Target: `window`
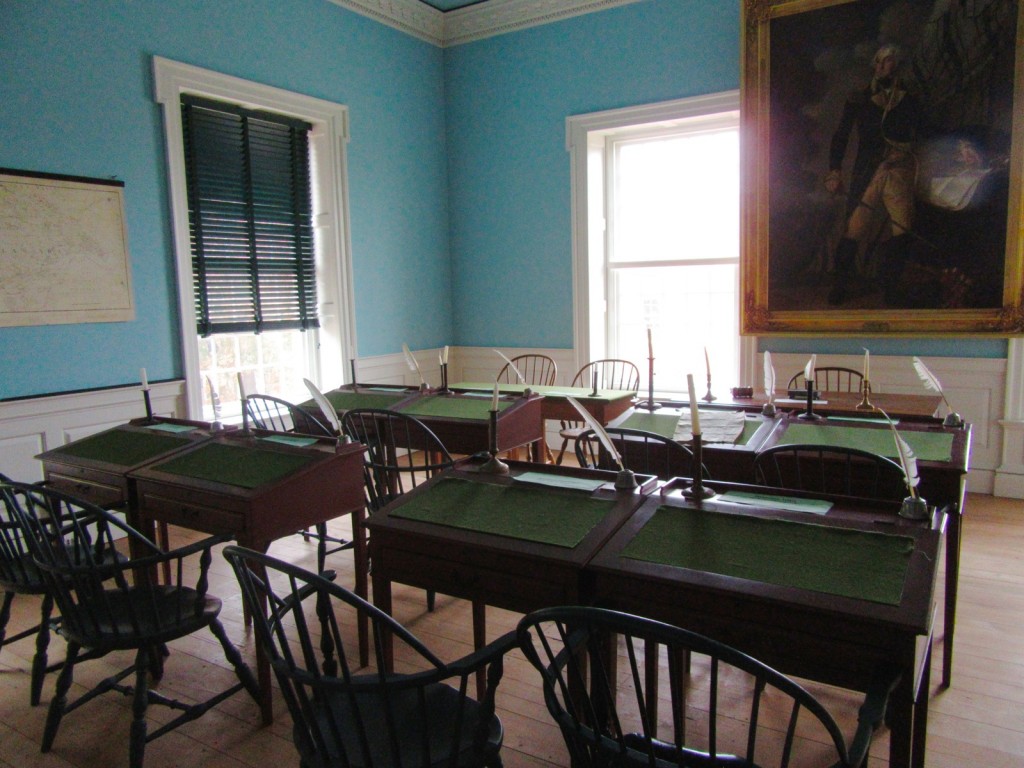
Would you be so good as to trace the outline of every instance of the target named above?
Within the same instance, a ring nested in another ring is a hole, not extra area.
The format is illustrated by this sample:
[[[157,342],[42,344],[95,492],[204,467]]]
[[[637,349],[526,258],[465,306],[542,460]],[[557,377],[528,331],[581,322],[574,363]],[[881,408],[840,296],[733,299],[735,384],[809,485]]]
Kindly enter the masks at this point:
[[[306,398],[302,377],[333,386],[346,380],[355,343],[346,193],[345,156],[348,111],[343,106],[155,57],[156,100],[163,106],[173,220],[188,414],[194,418],[214,418],[211,390],[218,392],[225,419],[239,410],[236,374],[240,372],[258,390],[291,399]],[[197,143],[220,160],[216,174],[187,172],[185,157]],[[190,182],[202,187],[208,216],[189,215]],[[242,162],[246,144],[237,137],[246,133],[265,170],[249,174],[250,165]],[[307,164],[309,192],[294,192],[292,169]],[[183,120],[183,108],[202,118],[189,129]],[[203,259],[194,261],[192,243],[204,239]],[[285,249],[297,257],[291,260],[278,258]],[[250,198],[238,190],[248,186],[255,192]],[[224,151],[229,149],[232,159],[225,163]],[[268,152],[276,158],[267,166]],[[193,270],[204,272],[200,281]]]
[[[714,390],[722,396],[726,390],[752,377],[754,342],[739,337],[739,127],[738,94],[732,93],[569,118],[570,146],[574,159],[574,187],[586,195],[574,194],[576,289],[576,348],[581,360],[613,356],[633,360],[646,373],[648,354],[646,329],[651,328],[655,361],[655,390],[662,395],[680,396],[686,389],[686,373],[693,373],[702,393],[705,385],[705,348],[711,364]]]

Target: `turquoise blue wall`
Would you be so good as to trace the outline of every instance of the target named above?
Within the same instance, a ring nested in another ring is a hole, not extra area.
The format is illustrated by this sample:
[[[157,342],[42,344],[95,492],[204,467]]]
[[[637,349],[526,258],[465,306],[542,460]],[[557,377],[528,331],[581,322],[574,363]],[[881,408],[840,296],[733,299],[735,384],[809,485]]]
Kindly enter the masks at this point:
[[[448,344],[452,337],[442,55],[440,49],[323,0],[91,0],[87,2],[4,0],[0,6],[0,166],[92,177],[115,177],[125,182],[125,204],[137,318],[132,322],[0,329],[3,363],[0,398],[124,384],[138,381],[139,368],[145,366],[151,381],[182,376],[173,252],[169,224],[163,132],[159,108],[153,101],[151,57],[156,55],[348,105],[352,140],[348,144],[352,249],[355,278],[358,349],[360,356],[396,352],[404,340],[414,349]]]
[[[450,48],[445,53],[452,254],[456,345],[572,347],[571,225],[569,167],[565,127],[566,116],[739,88],[740,82],[740,2],[719,0],[651,0]],[[1005,340],[872,339],[867,342],[874,354],[1004,357]],[[780,351],[860,354],[865,339],[761,339],[761,348]]]
[[[86,2],[7,0],[0,2],[0,166],[124,180],[137,319],[133,322],[0,329],[0,398],[132,383],[144,365],[152,381],[182,376],[173,257],[169,231],[163,136],[158,106],[152,100],[151,56],[157,55],[345,104],[350,108],[349,182],[359,355],[395,353],[403,341],[415,349],[446,344],[570,348],[572,336],[569,158],[565,143],[566,116],[739,87],[739,3],[720,0],[651,0],[442,50],[323,0],[93,0]],[[871,339],[873,353],[1002,357],[1006,346],[1002,340]],[[762,340],[762,348],[785,351],[859,352],[863,339]]]

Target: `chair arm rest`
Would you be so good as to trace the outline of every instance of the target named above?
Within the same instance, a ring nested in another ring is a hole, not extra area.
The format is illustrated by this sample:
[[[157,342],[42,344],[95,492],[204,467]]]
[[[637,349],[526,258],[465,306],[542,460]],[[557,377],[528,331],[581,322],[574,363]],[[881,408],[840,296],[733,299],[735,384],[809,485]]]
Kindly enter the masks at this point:
[[[517,633],[513,630],[472,653],[446,665],[446,670],[455,675],[466,675],[486,666],[518,646]]]

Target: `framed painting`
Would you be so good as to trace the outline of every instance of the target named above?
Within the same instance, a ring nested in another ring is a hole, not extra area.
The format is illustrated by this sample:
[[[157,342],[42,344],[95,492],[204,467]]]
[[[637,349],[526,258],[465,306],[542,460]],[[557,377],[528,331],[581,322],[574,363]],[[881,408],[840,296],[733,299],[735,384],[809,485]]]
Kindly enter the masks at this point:
[[[950,334],[1012,336],[1024,334],[1024,244],[1021,186],[1024,146],[1024,18],[1017,0],[743,0],[741,332],[760,335],[927,335]]]

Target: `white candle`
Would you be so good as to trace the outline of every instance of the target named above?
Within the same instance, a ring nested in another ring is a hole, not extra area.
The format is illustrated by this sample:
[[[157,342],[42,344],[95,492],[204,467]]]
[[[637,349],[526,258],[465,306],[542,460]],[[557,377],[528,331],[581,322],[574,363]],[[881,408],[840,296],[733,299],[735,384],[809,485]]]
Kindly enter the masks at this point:
[[[687,379],[691,417],[691,431],[693,435],[697,435],[701,434],[698,409],[693,378],[692,374],[687,374]]]
[[[711,373],[710,363],[707,348],[705,345],[704,349],[704,353],[706,364],[706,374],[710,379]]]
[[[492,398],[491,405],[491,412],[497,412],[498,408],[498,400],[499,392],[498,385],[496,382],[494,385]]]
[[[649,352],[649,358],[653,358],[652,330],[650,326],[648,326],[647,331],[648,348]]]
[[[149,390],[149,387],[147,375],[146,368],[142,367],[140,371],[141,386],[142,390]]]
[[[447,365],[449,356],[449,346],[445,345],[443,349],[442,360],[442,365]]]
[[[815,369],[816,355],[812,354],[812,355],[805,367],[805,378],[807,382],[813,382],[815,375]]]
[[[870,353],[868,349],[864,348],[865,355],[864,356],[863,377],[866,381],[870,379],[869,371],[870,359]]]

